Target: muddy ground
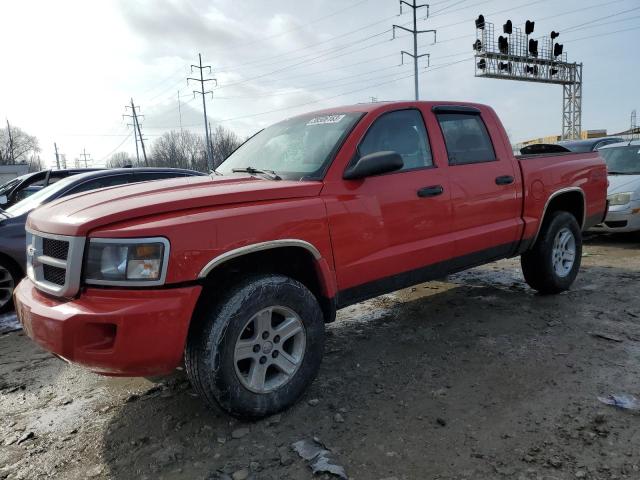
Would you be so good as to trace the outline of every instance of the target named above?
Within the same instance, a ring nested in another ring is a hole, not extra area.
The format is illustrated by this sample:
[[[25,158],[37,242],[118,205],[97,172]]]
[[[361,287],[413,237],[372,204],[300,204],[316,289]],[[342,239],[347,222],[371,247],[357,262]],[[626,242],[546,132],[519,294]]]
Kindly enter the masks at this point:
[[[338,322],[330,326],[325,359],[319,376],[300,403],[281,415],[253,423],[241,423],[218,411],[206,408],[190,387],[182,371],[162,380],[104,378],[66,364],[43,352],[19,331],[0,336],[0,479],[74,478],[155,479],[312,479],[310,467],[289,448],[293,442],[318,437],[333,453],[333,457],[352,479],[593,479],[640,478],[640,415],[599,403],[597,396],[624,393],[640,396],[640,242],[634,238],[596,237],[587,240],[582,270],[572,291],[553,297],[538,296],[523,283],[517,260],[503,261],[342,310]]]

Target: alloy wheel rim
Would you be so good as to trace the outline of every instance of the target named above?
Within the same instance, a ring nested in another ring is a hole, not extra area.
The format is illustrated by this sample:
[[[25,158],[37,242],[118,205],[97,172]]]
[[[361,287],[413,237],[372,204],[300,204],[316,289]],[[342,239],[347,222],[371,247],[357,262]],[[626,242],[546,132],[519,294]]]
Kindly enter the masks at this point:
[[[5,307],[11,300],[14,288],[15,288],[15,283],[10,271],[6,268],[0,265],[0,308]]]
[[[306,348],[306,337],[304,325],[299,315],[289,308],[282,306],[272,306],[261,310],[251,317],[245,324],[236,340],[234,348],[234,362],[236,374],[243,386],[252,392],[262,394],[274,391],[286,384],[295,374],[302,363]]]
[[[576,241],[573,233],[569,228],[565,227],[558,231],[554,239],[552,251],[552,263],[555,273],[560,277],[566,277],[571,271],[575,263],[576,251]]]

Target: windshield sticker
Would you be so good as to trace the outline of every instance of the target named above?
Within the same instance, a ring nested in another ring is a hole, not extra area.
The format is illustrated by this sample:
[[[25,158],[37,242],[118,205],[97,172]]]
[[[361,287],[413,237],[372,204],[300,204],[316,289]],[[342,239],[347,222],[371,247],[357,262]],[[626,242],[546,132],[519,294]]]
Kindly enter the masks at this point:
[[[313,125],[332,124],[340,122],[346,115],[344,113],[339,115],[325,115],[316,117],[310,120],[306,125],[309,126]]]

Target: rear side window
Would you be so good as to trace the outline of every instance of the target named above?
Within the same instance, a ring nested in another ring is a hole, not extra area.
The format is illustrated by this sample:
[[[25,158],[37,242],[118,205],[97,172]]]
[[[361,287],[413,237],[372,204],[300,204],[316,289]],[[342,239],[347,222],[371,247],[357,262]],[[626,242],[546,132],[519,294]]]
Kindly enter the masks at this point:
[[[455,113],[443,113],[437,115],[438,120],[441,127],[448,153],[449,165],[460,165],[495,161],[496,158],[489,134],[483,121],[479,115],[475,115]]]
[[[411,109],[386,113],[377,119],[369,129],[358,148],[358,153],[360,157],[373,153],[384,151],[393,151],[401,155],[404,163],[403,170],[429,167],[433,165],[427,134],[422,116],[419,111]]]
[[[185,175],[181,173],[167,172],[135,172],[135,180],[136,182],[157,180],[173,178],[184,177]]]

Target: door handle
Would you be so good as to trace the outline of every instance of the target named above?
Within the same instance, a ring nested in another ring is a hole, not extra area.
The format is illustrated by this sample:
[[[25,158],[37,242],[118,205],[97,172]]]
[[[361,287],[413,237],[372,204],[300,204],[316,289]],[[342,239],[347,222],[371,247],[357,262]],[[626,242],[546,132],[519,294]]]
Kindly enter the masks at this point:
[[[509,175],[503,175],[505,176],[500,176],[496,177],[495,182],[498,185],[508,185],[513,183],[514,181],[514,177]]]
[[[422,188],[417,191],[417,195],[420,197],[432,197],[440,195],[445,191],[441,185],[433,185],[435,186],[430,186]]]

